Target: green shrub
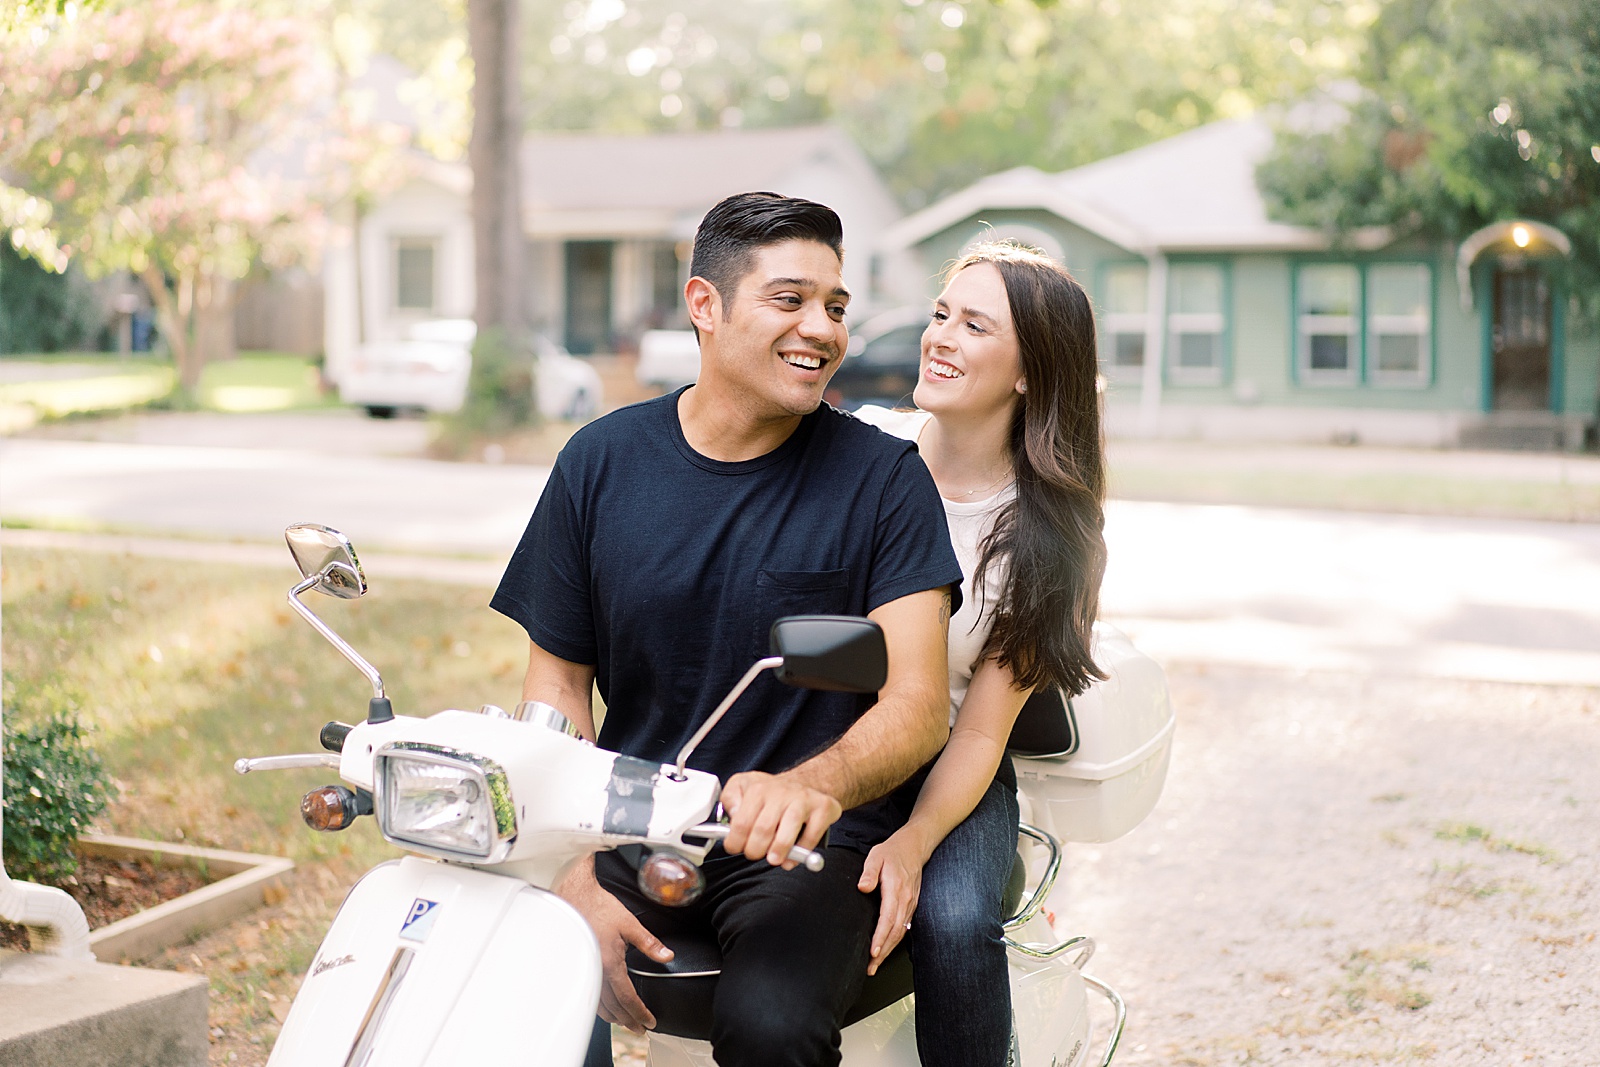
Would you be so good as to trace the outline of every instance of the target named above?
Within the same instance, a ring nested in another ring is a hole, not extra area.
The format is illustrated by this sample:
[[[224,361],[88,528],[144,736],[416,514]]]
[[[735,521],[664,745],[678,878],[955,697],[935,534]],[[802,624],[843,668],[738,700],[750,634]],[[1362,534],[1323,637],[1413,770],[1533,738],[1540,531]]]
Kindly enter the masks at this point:
[[[448,454],[467,455],[483,440],[496,438],[514,430],[534,425],[537,420],[534,386],[535,361],[532,351],[497,328],[484,331],[472,347],[472,363],[465,400],[460,410],[445,418],[440,442]]]
[[[46,709],[19,727],[7,722],[4,743],[4,865],[11,876],[28,881],[57,883],[74,873],[78,865],[72,843],[106,807],[116,792],[99,757],[86,740],[87,731],[79,722],[69,700],[55,691],[33,694]]]
[[[0,240],[0,353],[52,352],[78,349],[92,343],[105,317],[94,291],[76,266],[63,275],[47,271],[36,262],[16,251],[9,240]]]

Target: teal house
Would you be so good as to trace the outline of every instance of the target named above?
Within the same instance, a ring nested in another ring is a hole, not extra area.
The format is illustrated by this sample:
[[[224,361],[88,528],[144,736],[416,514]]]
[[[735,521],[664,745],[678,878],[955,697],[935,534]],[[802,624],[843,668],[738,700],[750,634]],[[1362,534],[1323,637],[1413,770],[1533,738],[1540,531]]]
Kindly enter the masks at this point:
[[[1067,265],[1096,301],[1109,434],[1242,441],[1370,443],[1430,447],[1582,448],[1594,438],[1600,381],[1600,331],[1579,313],[1561,268],[1572,247],[1567,234],[1520,218],[1496,222],[1458,244],[1397,237],[1383,228],[1356,232],[1335,243],[1318,230],[1271,221],[1255,182],[1255,167],[1271,148],[1273,133],[1265,118],[1220,121],[1130,152],[1054,175],[1026,167],[992,175],[901,220],[884,235],[883,248],[917,252],[930,277],[985,235],[1013,238],[1041,247]]]

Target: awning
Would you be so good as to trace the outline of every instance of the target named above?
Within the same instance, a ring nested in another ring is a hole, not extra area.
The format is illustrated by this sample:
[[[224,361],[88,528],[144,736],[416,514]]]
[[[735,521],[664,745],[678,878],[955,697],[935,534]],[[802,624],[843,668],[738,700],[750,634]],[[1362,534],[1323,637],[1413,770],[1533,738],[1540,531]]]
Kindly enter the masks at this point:
[[[1472,311],[1473,302],[1470,267],[1487,248],[1507,240],[1518,249],[1534,252],[1552,249],[1567,257],[1571,256],[1571,242],[1564,233],[1546,224],[1523,220],[1508,220],[1490,224],[1473,233],[1463,241],[1458,250],[1456,265],[1460,301],[1463,311]]]

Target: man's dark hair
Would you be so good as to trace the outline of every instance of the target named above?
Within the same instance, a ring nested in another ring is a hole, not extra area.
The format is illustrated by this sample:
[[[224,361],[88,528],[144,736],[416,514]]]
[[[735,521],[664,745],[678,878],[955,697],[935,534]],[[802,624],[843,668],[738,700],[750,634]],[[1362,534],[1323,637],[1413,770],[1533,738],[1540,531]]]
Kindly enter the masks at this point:
[[[842,225],[835,211],[823,205],[800,198],[785,197],[771,192],[750,192],[733,195],[716,204],[703,218],[695,235],[690,274],[708,280],[724,298],[724,303],[730,302],[740,281],[752,269],[756,250],[788,240],[812,240],[827,246],[843,259]]]

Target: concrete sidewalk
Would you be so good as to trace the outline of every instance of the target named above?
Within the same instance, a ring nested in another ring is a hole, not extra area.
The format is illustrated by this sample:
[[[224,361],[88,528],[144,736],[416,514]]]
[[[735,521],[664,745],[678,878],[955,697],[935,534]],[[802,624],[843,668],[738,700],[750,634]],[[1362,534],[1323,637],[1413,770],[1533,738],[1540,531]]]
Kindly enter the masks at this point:
[[[1557,452],[1524,452],[1386,448],[1370,446],[1238,445],[1190,441],[1112,439],[1106,449],[1113,472],[1120,467],[1161,468],[1173,471],[1287,472],[1325,476],[1388,476],[1405,475],[1462,480],[1600,486],[1600,455]]]

